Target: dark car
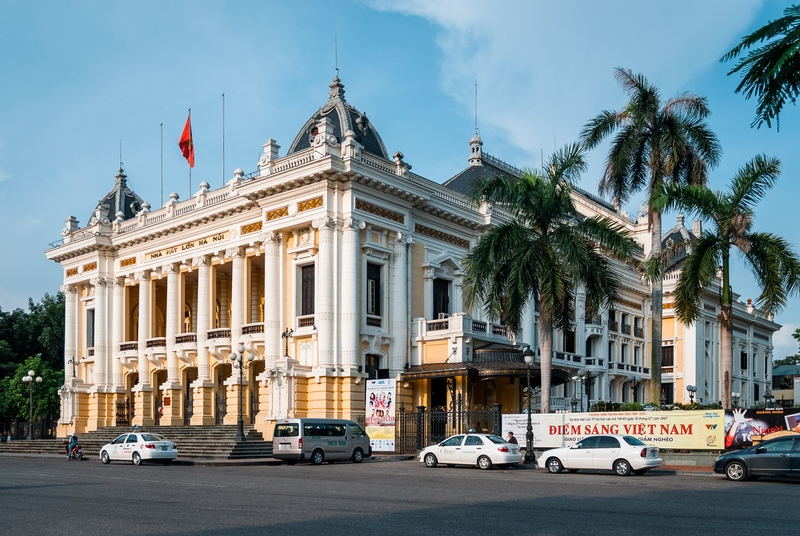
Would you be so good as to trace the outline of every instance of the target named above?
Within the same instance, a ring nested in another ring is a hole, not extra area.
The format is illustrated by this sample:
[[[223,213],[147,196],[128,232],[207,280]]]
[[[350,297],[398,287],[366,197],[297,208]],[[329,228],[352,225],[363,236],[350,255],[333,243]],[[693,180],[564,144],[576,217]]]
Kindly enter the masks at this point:
[[[779,437],[742,450],[727,452],[718,457],[714,466],[714,473],[724,474],[726,478],[736,481],[763,476],[800,477],[800,435],[796,436]]]

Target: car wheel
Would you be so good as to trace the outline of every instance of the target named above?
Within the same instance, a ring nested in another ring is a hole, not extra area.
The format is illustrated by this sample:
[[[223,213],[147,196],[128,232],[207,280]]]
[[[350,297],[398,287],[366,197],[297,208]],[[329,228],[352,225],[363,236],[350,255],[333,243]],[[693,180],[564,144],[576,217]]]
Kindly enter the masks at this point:
[[[140,454],[138,452],[134,452],[132,456],[132,461],[133,465],[137,466],[141,465],[142,461]]]
[[[479,468],[483,470],[487,470],[492,468],[492,463],[491,459],[487,456],[482,456],[478,458],[477,463]]]
[[[107,451],[102,451],[101,454],[101,460],[103,464],[109,464],[110,462],[110,458]]]
[[[546,462],[546,467],[549,472],[553,474],[556,474],[561,472],[563,468],[562,464],[558,458],[551,458]]]
[[[613,469],[616,474],[620,476],[627,476],[631,473],[631,469],[630,465],[626,459],[620,459],[614,462]]]
[[[429,453],[425,455],[424,461],[427,467],[433,468],[437,466],[438,462],[437,458],[436,457],[433,453]]]
[[[172,459],[164,459],[163,461],[162,459],[162,464],[166,466],[170,465],[172,463]]]
[[[360,448],[356,448],[353,453],[352,457],[352,461],[355,463],[361,463],[363,459],[363,452]]]
[[[729,479],[733,481],[741,481],[747,478],[747,468],[742,462],[738,461],[733,461],[725,466],[725,476]]]
[[[632,471],[634,475],[639,476],[643,475],[649,470],[646,468],[642,469],[634,470]]]
[[[317,449],[313,451],[313,452],[310,459],[312,465],[319,465],[323,463],[325,457],[323,451],[319,449]]]

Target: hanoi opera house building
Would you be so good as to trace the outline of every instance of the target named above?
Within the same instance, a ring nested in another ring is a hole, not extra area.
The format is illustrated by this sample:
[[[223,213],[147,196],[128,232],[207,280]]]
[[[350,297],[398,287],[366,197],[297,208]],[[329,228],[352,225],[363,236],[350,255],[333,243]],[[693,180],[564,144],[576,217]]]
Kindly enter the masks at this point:
[[[470,408],[502,404],[503,413],[519,413],[524,402],[527,369],[520,350],[528,345],[537,350],[537,313],[532,309],[516,335],[478,310],[464,308],[462,293],[462,259],[487,228],[509,218],[498,206],[470,204],[467,195],[475,179],[499,173],[518,175],[521,171],[484,153],[478,134],[471,139],[468,166],[447,181],[435,181],[413,174],[400,151],[390,155],[371,121],[344,99],[344,87],[337,76],[330,85],[329,99],[302,127],[283,157],[275,140],[267,140],[256,171],[248,176],[238,169],[224,187],[213,191],[206,182],[190,199],[180,201],[176,193],[156,211],[129,189],[121,168],[113,189],[99,202],[86,227],[70,216],[63,232],[63,243],[45,252],[48,258],[63,265],[66,302],[65,374],[59,435],[121,425],[185,425],[236,424],[240,388],[245,419],[270,438],[273,421],[287,417],[357,418],[365,413],[365,379],[397,377],[397,405],[452,408],[456,400]],[[579,214],[610,217],[627,229],[642,247],[635,260],[618,264],[622,299],[597,317],[586,317],[579,288],[573,330],[554,333],[552,409],[567,411],[575,394],[584,410],[596,402],[646,402],[650,396],[649,287],[640,280],[638,268],[650,249],[646,215],[634,217],[577,188],[573,195]],[[719,400],[719,298],[714,288],[703,299],[702,316],[691,326],[674,321],[670,295],[676,283],[679,262],[665,279],[662,383],[669,402],[688,402],[687,385],[697,385],[696,398],[706,403]],[[733,391],[742,392],[742,404],[755,402],[771,382],[771,337],[779,326],[751,306],[735,303]],[[688,230],[681,217],[662,240],[690,240],[700,233],[699,221]],[[229,356],[242,345],[249,357],[242,384]],[[537,356],[530,379],[537,386],[540,380]]]

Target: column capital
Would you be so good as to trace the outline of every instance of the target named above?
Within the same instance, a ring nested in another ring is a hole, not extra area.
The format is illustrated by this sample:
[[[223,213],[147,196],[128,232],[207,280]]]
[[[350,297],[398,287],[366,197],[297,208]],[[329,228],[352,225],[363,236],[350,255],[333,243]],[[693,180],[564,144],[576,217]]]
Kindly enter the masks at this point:
[[[98,287],[102,287],[106,286],[107,283],[106,278],[101,277],[98,277],[94,278],[90,278],[89,283],[93,286]]]
[[[111,284],[116,287],[120,286],[124,286],[125,284],[126,277],[124,276],[117,276],[109,278],[110,284]]]
[[[259,241],[263,244],[276,244],[280,242],[281,238],[281,233],[278,231],[267,230],[269,231],[262,231],[259,236]]]
[[[209,266],[211,265],[211,255],[202,255],[191,258],[191,262],[193,267]]]
[[[77,285],[73,284],[68,284],[66,285],[61,285],[60,287],[60,291],[66,293],[76,293],[77,291]]]
[[[319,230],[329,230],[334,228],[334,224],[333,219],[327,216],[324,216],[319,218],[312,220],[312,227]]]
[[[414,242],[413,238],[409,235],[405,233],[400,232],[396,232],[390,239],[390,244],[394,247],[400,247],[413,244]]]
[[[161,268],[162,274],[168,274],[178,273],[180,269],[179,268],[179,263],[170,263],[163,265]]]
[[[235,247],[230,247],[225,250],[225,256],[231,258],[239,258],[245,256],[245,248],[241,246],[233,246]]]
[[[363,230],[366,226],[365,222],[362,220],[354,218],[346,218],[342,227],[346,230],[357,231]]]
[[[134,277],[137,282],[149,281],[151,276],[151,275],[150,271],[145,270],[147,271],[141,271],[134,273]]]

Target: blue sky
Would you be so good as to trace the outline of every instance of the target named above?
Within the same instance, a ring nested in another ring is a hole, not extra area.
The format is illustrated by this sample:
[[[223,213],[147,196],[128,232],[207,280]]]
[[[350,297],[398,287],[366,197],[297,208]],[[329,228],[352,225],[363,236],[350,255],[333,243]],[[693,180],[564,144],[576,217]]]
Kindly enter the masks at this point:
[[[325,100],[335,65],[334,39],[338,40],[338,63],[347,99],[372,119],[390,152],[402,151],[415,172],[441,183],[466,166],[474,122],[474,83],[478,81],[478,121],[486,152],[520,167],[538,167],[541,153],[575,140],[583,124],[601,110],[620,108],[626,100],[612,75],[618,65],[642,73],[668,97],[686,91],[707,96],[713,113],[708,123],[721,140],[725,156],[710,180],[712,188],[725,188],[738,168],[760,151],[781,158],[784,175],[757,210],[756,229],[780,233],[797,247],[799,237],[790,217],[796,210],[800,110],[790,105],[781,117],[781,130],[749,128],[757,104],[733,93],[737,82],[717,60],[745,34],[781,15],[790,2],[746,0],[669,1],[508,1],[344,0],[337,2],[5,2],[0,5],[0,135],[0,309],[9,310],[58,290],[63,271],[42,255],[48,244],[59,239],[64,220],[72,214],[85,226],[95,204],[112,188],[121,153],[131,188],[156,208],[160,203],[160,123],[163,127],[164,200],[174,190],[184,199],[188,192],[187,166],[176,146],[190,106],[196,152],[193,189],[204,179],[215,188],[222,184],[222,93],[225,97],[225,178],[237,168],[253,172],[266,139],[275,138],[285,151],[304,122]],[[800,325],[800,301],[796,296],[776,319],[785,326],[774,338],[776,357],[796,353],[797,345],[789,334]],[[589,153],[590,167],[580,186],[595,193],[605,156],[603,147]],[[738,258],[732,287],[746,299],[760,292]],[[638,199],[625,208],[633,214],[638,210]],[[665,230],[674,224],[674,214],[664,220]]]

